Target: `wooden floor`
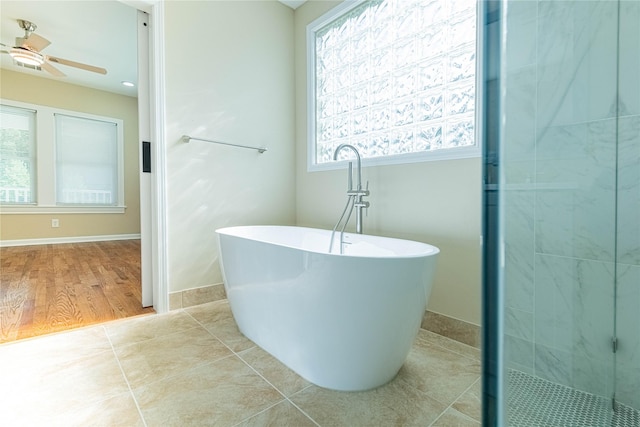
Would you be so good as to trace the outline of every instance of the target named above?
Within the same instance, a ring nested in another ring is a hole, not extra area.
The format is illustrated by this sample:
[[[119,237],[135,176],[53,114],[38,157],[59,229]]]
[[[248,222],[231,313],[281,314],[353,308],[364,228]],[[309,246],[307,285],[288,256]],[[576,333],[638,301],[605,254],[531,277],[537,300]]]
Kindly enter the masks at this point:
[[[154,312],[153,308],[141,308],[140,240],[135,240],[12,247],[0,248],[0,343],[66,330],[116,319]]]

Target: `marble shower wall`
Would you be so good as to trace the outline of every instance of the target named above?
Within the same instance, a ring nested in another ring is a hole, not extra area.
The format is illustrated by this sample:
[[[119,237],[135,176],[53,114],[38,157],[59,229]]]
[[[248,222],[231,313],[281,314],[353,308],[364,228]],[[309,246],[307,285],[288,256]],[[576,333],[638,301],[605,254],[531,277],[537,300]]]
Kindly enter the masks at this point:
[[[640,84],[637,77],[640,73],[640,2],[622,1],[618,25],[618,2],[601,1],[509,1],[508,6],[503,102],[505,112],[503,159],[504,198],[503,207],[506,252],[505,267],[505,317],[507,366],[565,385],[606,397],[612,396],[616,374],[616,397],[623,403],[640,409],[640,317],[634,311],[640,304]],[[620,347],[614,358],[611,347],[615,319]],[[614,312],[616,274],[618,286],[617,319]],[[618,69],[618,26],[620,31],[620,73]]]

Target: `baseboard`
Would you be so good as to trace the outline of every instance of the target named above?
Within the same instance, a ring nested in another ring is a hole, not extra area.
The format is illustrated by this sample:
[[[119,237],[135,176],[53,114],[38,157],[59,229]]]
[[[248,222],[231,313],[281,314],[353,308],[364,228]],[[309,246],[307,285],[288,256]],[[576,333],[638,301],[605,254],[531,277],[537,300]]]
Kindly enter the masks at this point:
[[[220,300],[226,299],[226,294],[223,283],[194,288],[181,291],[171,292],[169,294],[169,310],[175,310]]]
[[[481,327],[471,323],[430,311],[426,311],[423,317],[421,327],[427,330],[476,348],[481,348]]]
[[[41,245],[50,244],[80,243],[87,242],[111,241],[122,240],[137,240],[141,238],[141,234],[120,234],[116,235],[83,236],[52,238],[27,239],[11,240],[0,240],[0,247],[21,246]]]

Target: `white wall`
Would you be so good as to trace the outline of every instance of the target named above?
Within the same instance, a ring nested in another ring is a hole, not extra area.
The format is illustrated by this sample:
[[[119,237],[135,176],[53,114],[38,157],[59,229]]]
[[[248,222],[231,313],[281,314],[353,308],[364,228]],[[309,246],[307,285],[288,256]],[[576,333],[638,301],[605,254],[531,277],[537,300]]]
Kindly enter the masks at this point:
[[[368,216],[364,218],[364,233],[412,239],[432,243],[441,249],[434,285],[428,308],[433,311],[480,325],[481,252],[480,247],[481,191],[481,161],[477,158],[470,159],[363,168],[363,180],[369,180],[371,195],[368,199],[371,203]],[[339,217],[346,200],[347,170],[307,173],[306,106],[306,25],[340,2],[308,1],[295,12],[296,92],[296,211],[298,225],[332,228]]]
[[[295,224],[294,105],[293,10],[275,1],[174,1],[165,3],[166,56],[168,217],[169,253],[169,292],[178,291],[222,282],[218,264],[218,249],[214,230],[222,226],[252,224]],[[196,141],[187,144],[178,141],[183,134],[234,143],[268,147],[264,155],[253,151]]]
[[[169,286],[171,292],[221,282],[214,229],[222,226],[240,224],[294,224],[332,228],[345,202],[346,170],[308,173],[306,169],[306,79],[305,27],[308,23],[339,2],[309,1],[294,12],[276,1],[224,1],[202,2],[175,1],[166,3],[167,139],[169,243]],[[430,242],[442,250],[429,306],[430,310],[474,323],[480,324],[480,159],[460,160],[365,168],[362,177],[370,181],[371,208],[364,222],[365,232]],[[244,144],[265,145],[270,149],[264,154],[195,141],[185,145],[178,140],[182,134]]]

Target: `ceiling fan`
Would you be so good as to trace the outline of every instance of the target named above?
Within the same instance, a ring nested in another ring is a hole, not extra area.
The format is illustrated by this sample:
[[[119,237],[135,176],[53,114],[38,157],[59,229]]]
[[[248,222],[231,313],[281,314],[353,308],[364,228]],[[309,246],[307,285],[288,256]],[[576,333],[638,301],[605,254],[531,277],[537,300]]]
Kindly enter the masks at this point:
[[[57,77],[65,77],[64,73],[51,64],[54,63],[77,68],[101,74],[107,74],[107,70],[103,68],[85,64],[40,53],[41,51],[52,43],[50,41],[34,33],[37,27],[35,24],[29,21],[18,19],[17,21],[19,25],[25,32],[24,37],[16,37],[14,47],[10,47],[0,42],[0,44],[10,50],[3,50],[0,52],[9,54],[17,63],[36,69],[42,69]]]

